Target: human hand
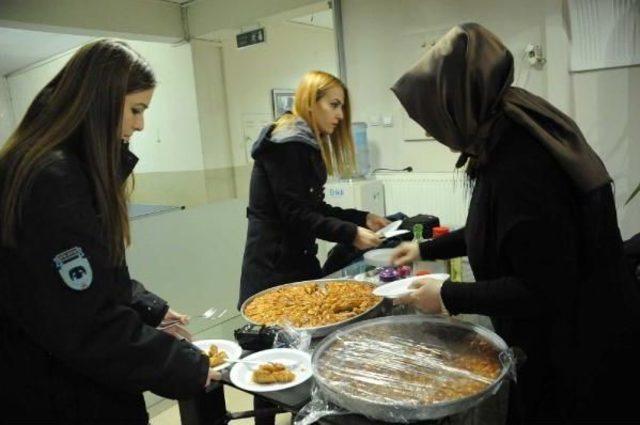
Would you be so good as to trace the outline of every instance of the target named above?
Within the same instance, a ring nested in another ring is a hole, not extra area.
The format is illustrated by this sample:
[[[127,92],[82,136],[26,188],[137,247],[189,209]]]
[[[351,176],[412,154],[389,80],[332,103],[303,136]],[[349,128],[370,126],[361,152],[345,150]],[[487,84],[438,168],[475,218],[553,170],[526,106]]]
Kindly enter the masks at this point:
[[[166,333],[170,334],[179,339],[186,339],[190,341],[192,340],[192,336],[190,332],[184,327],[188,324],[190,319],[189,316],[176,312],[171,309],[169,309],[165,315],[164,319],[158,327],[162,329]]]
[[[209,386],[212,382],[213,381],[219,381],[222,377],[221,373],[210,368],[208,372],[208,374],[205,385],[205,388]]]
[[[420,250],[417,242],[403,242],[395,248],[392,254],[391,260],[393,265],[398,266],[409,264],[420,259]]]
[[[417,290],[410,294],[394,300],[394,304],[406,304],[415,308],[424,313],[431,314],[448,314],[441,298],[441,289],[444,282],[430,278],[424,278],[413,282],[410,288]]]
[[[382,238],[374,232],[366,228],[362,227],[358,227],[356,235],[353,242],[353,246],[360,250],[364,250],[376,247],[382,242]]]
[[[367,228],[375,232],[383,228],[391,223],[388,219],[385,218],[372,213],[368,213],[366,219],[366,224]]]

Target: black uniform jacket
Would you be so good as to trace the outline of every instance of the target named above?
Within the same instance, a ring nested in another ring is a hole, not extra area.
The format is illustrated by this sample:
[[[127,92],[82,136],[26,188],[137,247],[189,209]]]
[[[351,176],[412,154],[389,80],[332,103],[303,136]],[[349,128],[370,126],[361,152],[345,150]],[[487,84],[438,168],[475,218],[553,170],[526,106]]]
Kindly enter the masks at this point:
[[[324,202],[324,185],[327,180],[327,171],[314,135],[304,121],[298,120],[294,128],[272,135],[273,126],[265,128],[253,147],[254,164],[251,178],[249,204],[247,211],[249,223],[242,270],[239,306],[250,296],[270,287],[289,282],[320,278],[322,273],[316,255],[317,251],[316,238],[348,244],[353,242],[358,226],[365,226],[367,213],[359,210],[334,207]]]
[[[142,394],[148,390],[168,398],[188,398],[202,391],[208,371],[208,359],[194,346],[155,329],[167,310],[166,303],[130,279],[126,265],[114,268],[107,260],[106,246],[101,236],[100,223],[94,203],[90,181],[80,157],[70,151],[55,151],[48,166],[39,173],[29,191],[19,228],[17,248],[0,248],[0,403],[3,419],[9,423],[43,423],[66,424],[87,423],[124,424],[149,422]],[[0,169],[0,182],[4,177],[4,170]]]

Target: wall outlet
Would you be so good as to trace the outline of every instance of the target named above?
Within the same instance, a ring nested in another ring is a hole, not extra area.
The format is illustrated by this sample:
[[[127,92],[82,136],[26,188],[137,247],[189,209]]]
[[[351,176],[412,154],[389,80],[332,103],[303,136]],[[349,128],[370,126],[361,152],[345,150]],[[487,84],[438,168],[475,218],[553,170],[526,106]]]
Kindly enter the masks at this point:
[[[546,59],[542,52],[542,47],[539,45],[535,45],[530,43],[526,46],[525,51],[527,60],[531,66],[542,65],[546,63]]]

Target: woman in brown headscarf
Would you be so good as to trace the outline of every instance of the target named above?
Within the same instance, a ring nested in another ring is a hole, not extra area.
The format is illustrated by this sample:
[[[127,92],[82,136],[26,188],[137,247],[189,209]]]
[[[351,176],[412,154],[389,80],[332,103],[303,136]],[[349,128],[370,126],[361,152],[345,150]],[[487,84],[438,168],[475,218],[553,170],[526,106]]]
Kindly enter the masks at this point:
[[[495,329],[511,346],[523,349],[526,359],[519,365],[517,386],[511,392],[508,423],[576,423],[588,419],[626,419],[639,416],[630,392],[622,388],[639,383],[638,365],[633,359],[638,334],[640,297],[625,265],[609,174],[572,119],[541,98],[513,86],[513,56],[496,36],[478,24],[463,24],[450,31],[391,88],[411,117],[439,141],[461,154],[456,167],[466,166],[473,190],[466,227],[441,238],[418,244],[402,244],[395,253],[396,264],[403,264],[419,259],[446,259],[467,254],[477,282],[439,284],[427,279],[413,295],[402,300],[428,313],[477,313],[491,316]]]

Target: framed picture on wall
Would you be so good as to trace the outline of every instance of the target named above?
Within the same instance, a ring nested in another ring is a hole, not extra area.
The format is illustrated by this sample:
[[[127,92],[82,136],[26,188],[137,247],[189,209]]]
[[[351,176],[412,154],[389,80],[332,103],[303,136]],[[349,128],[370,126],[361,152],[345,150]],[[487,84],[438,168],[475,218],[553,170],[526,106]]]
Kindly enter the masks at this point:
[[[272,89],[272,105],[273,115],[274,121],[287,111],[291,111],[293,109],[294,99],[294,90],[288,89]]]

